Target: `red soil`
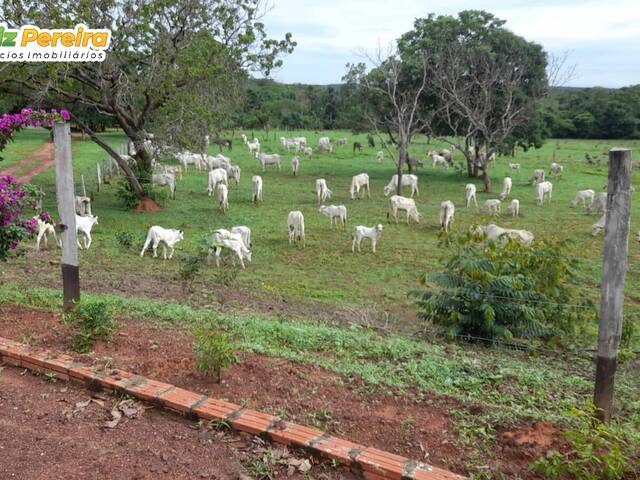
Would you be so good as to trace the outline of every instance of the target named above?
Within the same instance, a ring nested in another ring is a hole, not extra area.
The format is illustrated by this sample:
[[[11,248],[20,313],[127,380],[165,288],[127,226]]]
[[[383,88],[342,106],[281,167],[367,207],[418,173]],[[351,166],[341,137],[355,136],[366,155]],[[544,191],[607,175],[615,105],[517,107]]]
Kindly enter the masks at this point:
[[[12,175],[17,171],[26,168],[28,169],[16,179],[18,183],[27,183],[35,176],[45,171],[55,163],[54,156],[54,144],[51,142],[46,142],[35,152],[29,156],[1,171],[0,170],[0,175]]]

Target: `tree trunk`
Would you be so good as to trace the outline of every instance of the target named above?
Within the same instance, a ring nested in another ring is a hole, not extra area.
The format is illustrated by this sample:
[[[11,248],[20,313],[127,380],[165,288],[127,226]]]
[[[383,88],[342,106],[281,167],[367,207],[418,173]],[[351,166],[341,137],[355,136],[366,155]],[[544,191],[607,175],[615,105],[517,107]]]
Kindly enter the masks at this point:
[[[406,145],[406,141],[402,138],[400,138],[398,148],[398,158],[397,173],[398,179],[396,191],[396,195],[401,195],[402,191],[402,182],[403,166],[405,161],[407,160],[406,155],[407,155],[406,150],[407,146]]]
[[[491,192],[491,180],[488,173],[488,165],[485,165],[482,169],[482,175],[481,177],[483,181],[484,185],[484,192],[489,193]]]

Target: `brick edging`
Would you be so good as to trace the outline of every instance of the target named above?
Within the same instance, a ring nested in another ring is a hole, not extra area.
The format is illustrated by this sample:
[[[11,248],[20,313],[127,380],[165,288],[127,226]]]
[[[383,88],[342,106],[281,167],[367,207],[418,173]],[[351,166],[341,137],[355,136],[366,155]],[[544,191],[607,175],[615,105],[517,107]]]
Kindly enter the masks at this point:
[[[391,479],[396,480],[462,480],[466,477],[394,454],[341,439],[322,431],[285,421],[277,417],[206,396],[165,383],[117,369],[102,370],[81,364],[68,355],[58,354],[0,337],[0,361],[43,373],[53,373],[61,379],[74,380],[93,388],[124,392],[132,396],[193,417],[208,421],[215,420],[227,422],[233,429],[260,436],[270,441],[305,449],[319,456],[335,460],[362,473],[363,477],[373,480]]]

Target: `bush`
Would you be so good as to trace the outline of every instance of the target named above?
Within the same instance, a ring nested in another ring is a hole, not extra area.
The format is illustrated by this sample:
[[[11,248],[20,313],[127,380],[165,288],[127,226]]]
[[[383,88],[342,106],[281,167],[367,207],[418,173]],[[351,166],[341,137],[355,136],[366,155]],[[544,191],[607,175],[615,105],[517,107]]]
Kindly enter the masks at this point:
[[[235,353],[236,346],[231,340],[229,334],[220,332],[202,325],[198,325],[192,330],[195,337],[196,368],[212,376],[217,384],[221,379],[221,369],[229,366],[237,361]]]
[[[18,184],[12,176],[0,176],[0,261],[6,261],[11,251],[16,249],[20,242],[37,232],[37,221],[30,217],[40,208],[37,202],[37,194],[35,188],[31,186]],[[49,219],[47,212],[42,213]]]
[[[134,236],[129,232],[120,230],[115,233],[116,240],[121,247],[125,249],[129,249],[133,247],[135,241]]]
[[[89,301],[80,303],[75,310],[65,314],[65,322],[69,322],[73,323],[77,331],[72,340],[72,349],[79,353],[86,353],[91,350],[93,343],[96,339],[109,339],[117,326],[114,316],[114,309],[105,302],[99,301]]]
[[[191,292],[193,284],[201,268],[204,259],[201,253],[195,255],[183,253],[178,255],[180,262],[179,276],[182,283],[184,292]]]
[[[590,315],[595,315],[595,309],[588,303],[582,304],[568,282],[572,274],[573,261],[565,254],[567,242],[558,242],[538,240],[530,247],[509,239],[503,247],[491,242],[485,247],[482,236],[469,233],[458,236],[445,236],[443,243],[456,250],[446,263],[443,271],[424,275],[422,279],[425,290],[412,292],[418,299],[419,317],[445,328],[448,335],[457,337],[493,339],[497,338],[509,340],[515,337],[524,338],[528,337],[549,338],[555,334],[575,333],[575,329]]]
[[[623,432],[617,431],[616,424],[605,424],[596,419],[596,408],[591,404],[581,409],[574,407],[568,413],[576,427],[562,431],[562,435],[567,438],[572,450],[566,455],[554,451],[532,464],[532,469],[550,479],[599,480],[603,479],[610,480],[637,478],[640,473],[640,466],[637,455],[640,448],[637,439],[631,438]]]

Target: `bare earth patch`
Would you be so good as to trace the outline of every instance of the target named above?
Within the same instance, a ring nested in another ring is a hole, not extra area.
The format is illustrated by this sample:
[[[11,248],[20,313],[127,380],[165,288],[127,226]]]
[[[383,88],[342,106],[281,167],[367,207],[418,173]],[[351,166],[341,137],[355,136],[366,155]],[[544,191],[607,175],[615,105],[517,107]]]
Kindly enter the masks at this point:
[[[1,171],[0,175],[13,175],[19,171],[21,172],[16,179],[18,183],[28,183],[32,178],[48,169],[55,163],[54,156],[54,144],[51,142],[45,142],[37,151],[20,161]]]

